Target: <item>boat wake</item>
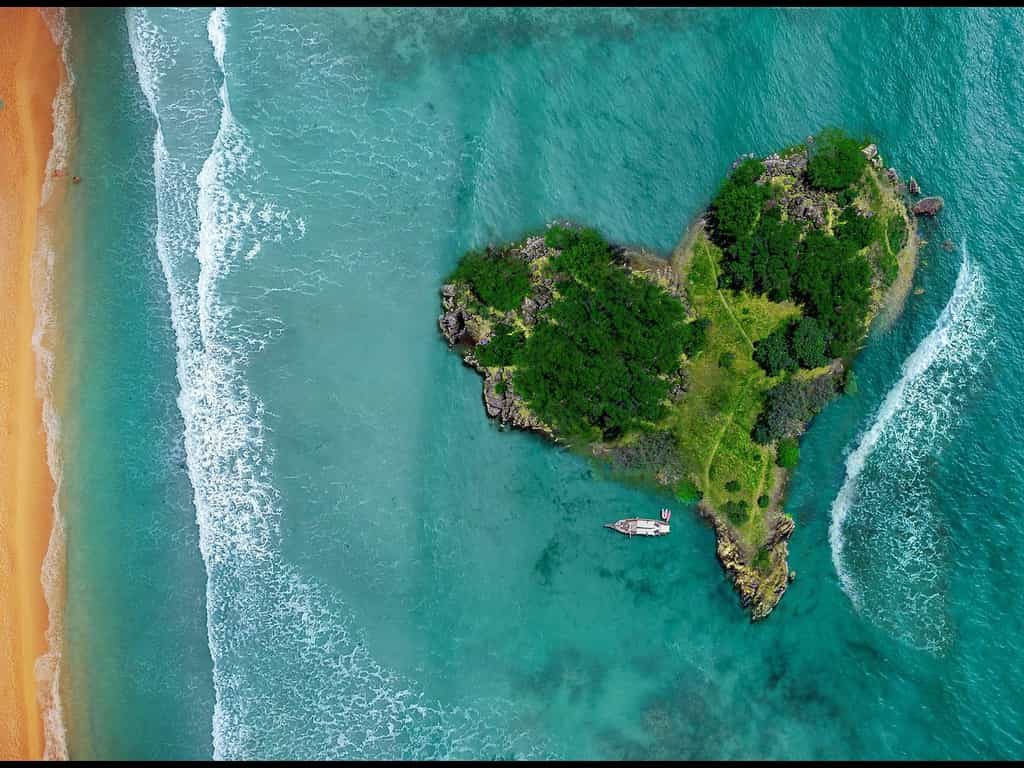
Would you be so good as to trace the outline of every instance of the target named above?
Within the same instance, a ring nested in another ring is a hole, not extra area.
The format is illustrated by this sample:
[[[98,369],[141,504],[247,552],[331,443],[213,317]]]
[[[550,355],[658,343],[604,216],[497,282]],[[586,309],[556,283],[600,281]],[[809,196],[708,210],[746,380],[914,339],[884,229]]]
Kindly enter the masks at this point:
[[[952,295],[931,332],[904,362],[901,377],[887,394],[868,428],[847,458],[845,480],[831,507],[830,541],[833,561],[843,588],[859,612],[914,647],[940,653],[950,639],[945,607],[948,545],[938,492],[930,478],[930,469],[946,445],[993,341],[991,307],[987,304],[985,280],[963,246],[963,259]]]

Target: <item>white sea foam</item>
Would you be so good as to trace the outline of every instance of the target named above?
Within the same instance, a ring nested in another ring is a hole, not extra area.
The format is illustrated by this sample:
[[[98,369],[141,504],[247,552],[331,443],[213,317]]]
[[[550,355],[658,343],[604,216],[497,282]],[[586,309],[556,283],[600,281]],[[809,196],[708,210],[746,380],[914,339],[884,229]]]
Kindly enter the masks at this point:
[[[72,122],[72,94],[75,80],[69,59],[70,29],[63,8],[47,8],[40,11],[56,46],[60,48],[64,72],[52,105],[53,132],[40,198],[32,266],[32,290],[35,319],[32,340],[36,366],[35,386],[42,403],[48,466],[54,485],[52,504],[53,523],[40,575],[40,579],[48,610],[45,652],[35,660],[35,676],[44,729],[44,760],[60,760],[68,757],[60,684],[62,660],[65,558],[65,531],[60,499],[63,475],[60,452],[61,424],[54,402],[54,375],[57,335],[53,289],[53,277],[58,248],[55,239],[61,212],[49,205],[56,187],[54,171],[67,167],[71,149],[69,144]]]
[[[269,471],[273,458],[264,439],[263,406],[241,375],[247,349],[258,348],[258,339],[239,339],[219,290],[225,277],[245,267],[263,239],[302,235],[288,226],[288,212],[270,201],[254,202],[242,186],[257,164],[245,132],[231,112],[225,60],[227,13],[217,8],[208,19],[207,32],[220,73],[218,129],[211,150],[199,170],[169,152],[161,119],[161,69],[173,47],[143,11],[127,11],[132,51],[142,88],[157,122],[153,154],[157,202],[157,250],[168,289],[177,344],[178,403],[185,425],[185,447],[207,577],[207,629],[214,676],[213,753],[217,759],[268,757],[447,757],[534,750],[536,739],[506,731],[507,716],[466,709],[444,710],[374,660],[338,597],[297,573],[280,555],[279,498]]]
[[[847,456],[845,481],[832,505],[829,534],[833,561],[843,587],[857,609],[914,646],[939,651],[947,636],[943,602],[945,576],[943,523],[927,477],[929,463],[942,449],[993,338],[983,277],[963,247],[964,256],[952,295],[932,330],[904,362],[900,379],[892,386],[854,450]],[[853,539],[846,538],[849,531],[857,532]]]

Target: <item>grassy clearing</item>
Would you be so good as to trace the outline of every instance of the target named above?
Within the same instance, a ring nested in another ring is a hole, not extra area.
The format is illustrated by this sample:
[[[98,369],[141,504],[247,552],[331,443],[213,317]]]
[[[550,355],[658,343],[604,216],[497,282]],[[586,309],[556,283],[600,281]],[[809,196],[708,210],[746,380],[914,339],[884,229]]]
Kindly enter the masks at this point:
[[[748,520],[736,529],[751,547],[759,545],[766,534],[762,510],[757,504],[758,496],[772,492],[774,455],[772,449],[755,444],[749,435],[762,407],[764,393],[779,380],[767,376],[752,358],[753,343],[769,334],[786,320],[799,316],[801,310],[791,303],[774,303],[764,297],[742,294],[717,288],[720,250],[701,234],[694,240],[688,260],[687,291],[696,315],[711,320],[706,346],[690,363],[691,386],[688,395],[674,407],[668,421],[679,442],[686,476],[697,486],[716,509],[722,509],[727,501],[747,501],[749,515]],[[726,352],[733,356],[728,368],[718,364]],[[738,482],[740,489],[731,493],[725,486],[732,481]]]

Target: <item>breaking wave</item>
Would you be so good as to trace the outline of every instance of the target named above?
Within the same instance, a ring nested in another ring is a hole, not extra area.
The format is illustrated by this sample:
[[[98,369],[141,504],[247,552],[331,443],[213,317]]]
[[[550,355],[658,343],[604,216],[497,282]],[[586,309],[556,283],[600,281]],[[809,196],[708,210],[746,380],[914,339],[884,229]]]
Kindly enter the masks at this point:
[[[940,503],[928,476],[934,461],[944,448],[993,339],[984,278],[962,246],[964,255],[953,293],[931,332],[904,362],[900,379],[892,386],[856,448],[847,456],[845,480],[831,507],[830,539],[832,558],[843,588],[858,610],[912,646],[936,652],[941,651],[949,638],[945,606],[947,543]]]
[[[264,438],[263,404],[249,388],[242,372],[248,350],[256,348],[231,321],[231,308],[221,300],[221,284],[228,275],[246,268],[265,239],[300,238],[302,233],[272,201],[256,201],[246,189],[259,164],[245,132],[230,109],[228,66],[228,13],[221,7],[210,13],[206,27],[213,54],[219,112],[216,135],[204,160],[167,147],[161,71],[173,61],[175,45],[142,9],[126,11],[131,47],[141,86],[157,124],[153,147],[157,205],[157,249],[168,289],[177,344],[178,403],[185,425],[185,447],[207,577],[206,602],[208,639],[213,666],[215,701],[211,731],[214,759],[276,758],[440,758],[537,752],[526,733],[509,733],[503,703],[488,703],[471,708],[443,708],[374,659],[345,605],[333,594],[296,571],[280,554],[280,499],[270,476],[273,456]]]

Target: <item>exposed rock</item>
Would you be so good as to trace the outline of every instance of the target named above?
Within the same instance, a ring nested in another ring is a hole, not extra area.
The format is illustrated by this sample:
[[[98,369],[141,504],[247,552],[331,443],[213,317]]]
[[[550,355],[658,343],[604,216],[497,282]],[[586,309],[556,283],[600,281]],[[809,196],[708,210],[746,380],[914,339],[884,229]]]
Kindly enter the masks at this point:
[[[908,190],[910,194],[915,196],[920,194],[920,190],[919,186],[914,177],[911,177],[908,183]]]
[[[523,259],[529,262],[548,254],[549,250],[544,241],[544,236],[530,236],[519,250]]]
[[[782,158],[777,154],[771,155],[764,159],[765,170],[764,181],[774,177],[783,176],[800,177],[806,169],[808,157],[804,151]]]
[[[536,323],[538,315],[550,306],[553,300],[554,280],[547,278],[543,278],[533,284],[532,294],[525,297],[521,309],[523,323],[529,327]]]
[[[447,284],[441,288],[443,313],[439,319],[440,330],[450,346],[454,346],[462,341],[469,316],[464,307],[458,305],[455,285]]]
[[[797,574],[795,570],[791,570],[788,574],[788,580],[791,584],[794,580],[795,582],[796,576]]]
[[[796,194],[787,198],[788,210],[789,214],[798,219],[813,222],[816,227],[824,226],[829,203],[823,196],[817,197],[811,194]]]
[[[872,160],[878,155],[877,145],[873,143],[865,147],[861,150],[867,159]]]
[[[698,510],[703,517],[711,522],[716,532],[716,553],[720,563],[732,580],[740,596],[742,605],[751,609],[751,621],[757,621],[768,616],[782,597],[789,582],[787,561],[788,553],[788,540],[794,529],[794,521],[783,514],[776,519],[774,528],[765,545],[769,549],[771,568],[765,573],[760,572],[751,565],[742,544],[726,523],[719,520],[705,505],[703,501],[698,506]]]
[[[540,431],[546,433],[550,432],[547,426],[541,423],[526,407],[521,397],[516,394],[513,388],[511,374],[502,370],[495,372],[485,372],[483,391],[483,399],[488,416],[498,419],[499,423],[519,429]]]
[[[736,168],[745,161],[751,159],[758,157],[753,153],[747,153],[745,154],[741,154],[732,164],[730,168],[731,170]]]
[[[935,196],[924,198],[914,205],[912,210],[915,215],[935,216],[942,208],[945,203],[941,197]]]
[[[900,180],[898,173],[895,169],[890,167],[886,169],[886,174],[890,181],[894,184],[899,184]]]

